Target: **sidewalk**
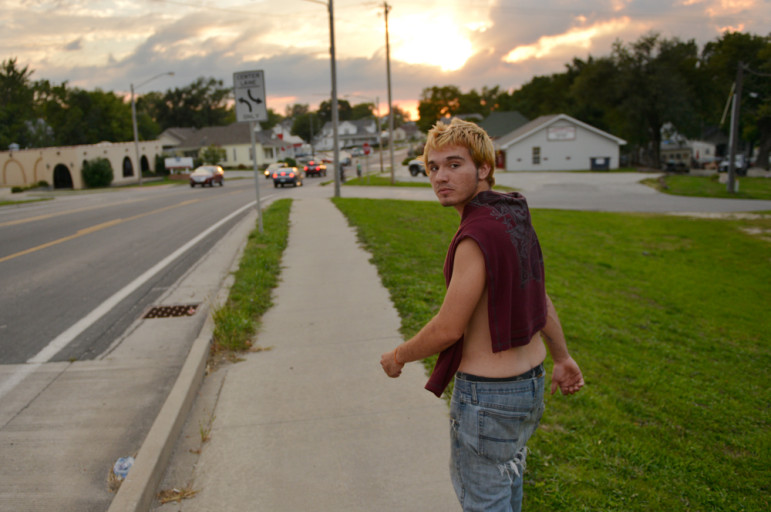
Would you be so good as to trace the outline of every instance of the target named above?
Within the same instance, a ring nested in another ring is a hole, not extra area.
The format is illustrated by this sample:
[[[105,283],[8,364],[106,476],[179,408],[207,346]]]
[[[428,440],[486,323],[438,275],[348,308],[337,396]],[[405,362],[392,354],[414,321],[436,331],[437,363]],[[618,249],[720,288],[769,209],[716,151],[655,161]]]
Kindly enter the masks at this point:
[[[379,366],[380,355],[400,342],[399,318],[366,252],[359,248],[354,231],[328,198],[301,198],[293,200],[289,241],[282,263],[282,279],[275,293],[275,305],[265,316],[255,344],[268,350],[246,355],[244,361],[223,368],[206,378],[197,410],[202,417],[213,418],[209,441],[204,444],[192,471],[181,466],[192,463],[186,447],[205,425],[192,424],[190,419],[161,489],[191,487],[198,494],[190,499],[161,506],[156,503],[153,510],[193,512],[218,510],[313,511],[459,510],[449,478],[449,429],[446,404],[422,388],[426,379],[422,365],[409,364],[399,379],[388,379]]]

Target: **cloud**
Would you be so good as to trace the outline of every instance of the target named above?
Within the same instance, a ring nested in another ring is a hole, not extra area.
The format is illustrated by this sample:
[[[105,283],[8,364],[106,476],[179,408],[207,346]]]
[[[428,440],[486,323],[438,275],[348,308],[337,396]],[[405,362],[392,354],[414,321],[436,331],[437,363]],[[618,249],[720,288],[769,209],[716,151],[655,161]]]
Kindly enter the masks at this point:
[[[82,38],[79,38],[65,45],[64,49],[66,50],[64,51],[74,51],[81,50],[82,48]]]
[[[625,16],[596,24],[587,27],[575,28],[561,34],[540,37],[536,43],[519,46],[513,49],[503,57],[504,62],[513,63],[535,59],[540,59],[557,54],[561,55],[574,52],[576,48],[587,49],[591,48],[594,41],[598,38],[603,36],[620,34],[630,26],[631,19]]]
[[[328,10],[307,0],[267,1],[211,0],[6,0],[0,15],[0,54],[35,70],[35,77],[86,89],[99,88],[125,94],[131,84],[173,70],[176,75],[148,83],[139,93],[187,86],[199,77],[215,77],[229,86],[234,71],[265,70],[268,105],[281,113],[287,101],[309,104],[314,108],[331,94]],[[393,100],[397,103],[415,102],[424,88],[436,85],[455,85],[465,91],[498,85],[510,91],[536,76],[561,72],[572,57],[609,54],[615,38],[630,43],[653,28],[665,37],[694,38],[700,45],[719,36],[726,26],[766,35],[771,22],[768,0],[588,0],[580,3],[561,0],[476,0],[472,2],[426,0],[394,4],[389,14]],[[335,26],[338,93],[380,99],[384,110],[387,99],[385,51],[385,22],[382,5],[354,0],[335,1]]]

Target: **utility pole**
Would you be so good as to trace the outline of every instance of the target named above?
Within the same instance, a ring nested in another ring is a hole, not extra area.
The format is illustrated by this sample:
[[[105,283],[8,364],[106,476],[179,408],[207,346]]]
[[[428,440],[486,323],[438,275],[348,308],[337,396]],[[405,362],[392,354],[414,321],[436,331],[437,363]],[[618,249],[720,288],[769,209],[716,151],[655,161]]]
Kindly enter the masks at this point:
[[[389,146],[391,166],[391,185],[395,184],[395,175],[394,136],[394,112],[392,98],[391,80],[390,59],[389,28],[388,30],[388,14],[391,8],[384,0],[385,25],[386,43],[387,84],[389,111]]]
[[[730,193],[736,193],[735,180],[735,165],[736,149],[739,133],[738,127],[739,123],[742,88],[743,74],[743,62],[738,63],[734,95],[732,102],[732,109],[731,124],[729,142],[729,161],[727,185],[727,191]]]
[[[340,197],[341,172],[339,154],[338,130],[339,120],[336,75],[335,45],[334,28],[333,0],[329,0],[328,2],[330,33],[331,78],[332,80],[332,113],[333,133],[334,155],[333,161],[335,181],[335,198]]]

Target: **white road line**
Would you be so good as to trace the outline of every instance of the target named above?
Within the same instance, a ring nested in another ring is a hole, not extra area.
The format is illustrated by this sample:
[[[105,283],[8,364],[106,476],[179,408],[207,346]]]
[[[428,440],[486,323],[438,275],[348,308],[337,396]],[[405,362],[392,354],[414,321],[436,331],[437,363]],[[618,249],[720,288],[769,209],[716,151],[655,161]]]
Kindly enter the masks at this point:
[[[0,400],[41,365],[47,362],[70,343],[79,335],[142,285],[205,237],[242,212],[255,206],[256,201],[252,201],[222,219],[182,246],[107,299],[88,314],[48,343],[41,351],[27,361],[27,365],[22,365],[5,381],[0,386]]]

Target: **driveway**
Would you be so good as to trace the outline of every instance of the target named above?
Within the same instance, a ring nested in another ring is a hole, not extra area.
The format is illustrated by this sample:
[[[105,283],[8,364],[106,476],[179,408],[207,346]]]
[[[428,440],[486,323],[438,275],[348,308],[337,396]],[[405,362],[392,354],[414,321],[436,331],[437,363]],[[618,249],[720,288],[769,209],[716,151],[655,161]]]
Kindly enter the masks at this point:
[[[645,179],[658,177],[658,173],[613,172],[609,173],[551,172],[503,172],[499,170],[495,174],[497,184],[516,188],[526,196],[531,207],[561,209],[626,212],[674,213],[692,212],[707,213],[718,213],[760,211],[771,211],[771,200],[724,199],[677,196],[662,193],[640,182]],[[411,194],[417,199],[436,200],[429,190],[392,191],[391,196],[408,199]],[[408,178],[398,174],[399,181],[429,181],[424,177]],[[368,197],[375,197],[365,192],[361,192]]]

